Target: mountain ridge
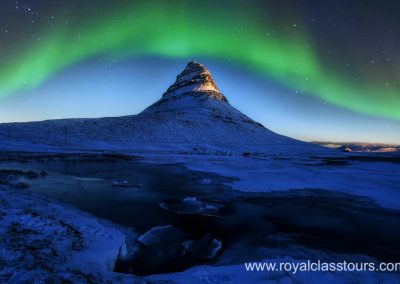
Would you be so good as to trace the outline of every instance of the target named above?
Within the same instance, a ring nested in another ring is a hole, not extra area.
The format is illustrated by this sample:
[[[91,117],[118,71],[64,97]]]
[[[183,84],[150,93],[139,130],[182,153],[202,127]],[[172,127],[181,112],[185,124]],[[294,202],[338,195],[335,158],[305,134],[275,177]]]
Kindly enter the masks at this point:
[[[183,94],[187,94],[193,92],[205,92],[205,94],[215,99],[228,102],[227,98],[221,93],[208,69],[203,65],[195,61],[190,61],[187,65],[183,71],[177,76],[176,80],[167,90],[163,95],[162,98],[166,98],[172,96]]]
[[[119,117],[49,120],[37,122],[0,124],[0,143],[11,145],[15,142],[26,144],[29,151],[30,146],[45,145],[55,148],[113,150],[152,151],[178,151],[191,152],[195,149],[201,152],[257,152],[273,154],[288,152],[296,153],[322,151],[322,147],[277,134],[250,118],[231,106],[226,97],[222,94],[214,81],[210,72],[204,65],[196,62],[189,62],[186,67],[158,101],[148,107],[139,114]]]

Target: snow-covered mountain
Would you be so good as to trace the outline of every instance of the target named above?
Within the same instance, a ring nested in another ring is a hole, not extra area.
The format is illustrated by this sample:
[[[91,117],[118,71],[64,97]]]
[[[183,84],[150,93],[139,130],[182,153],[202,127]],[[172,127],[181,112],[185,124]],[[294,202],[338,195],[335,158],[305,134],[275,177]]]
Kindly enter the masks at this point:
[[[322,147],[283,136],[269,130],[259,123],[254,121],[230,105],[227,99],[219,90],[210,73],[203,65],[196,62],[190,62],[164,94],[161,99],[137,115],[118,117],[111,117],[91,119],[72,119],[50,120],[37,122],[0,124],[0,146],[9,147],[16,145],[28,149],[41,147],[83,149],[102,149],[142,151],[146,150],[157,151],[163,151],[216,152],[230,153],[259,152],[272,154],[323,151]]]

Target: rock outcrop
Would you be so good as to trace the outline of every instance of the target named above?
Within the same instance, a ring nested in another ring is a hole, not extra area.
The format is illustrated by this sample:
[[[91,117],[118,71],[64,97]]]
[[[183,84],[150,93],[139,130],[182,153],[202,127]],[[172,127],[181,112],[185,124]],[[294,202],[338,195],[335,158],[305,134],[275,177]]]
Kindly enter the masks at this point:
[[[212,76],[208,69],[203,65],[194,61],[190,61],[187,65],[185,69],[178,75],[176,80],[174,84],[170,86],[167,90],[163,95],[163,99],[172,96],[189,94],[193,92],[198,93],[202,93],[215,99],[227,102],[226,97],[222,94],[214,81]]]

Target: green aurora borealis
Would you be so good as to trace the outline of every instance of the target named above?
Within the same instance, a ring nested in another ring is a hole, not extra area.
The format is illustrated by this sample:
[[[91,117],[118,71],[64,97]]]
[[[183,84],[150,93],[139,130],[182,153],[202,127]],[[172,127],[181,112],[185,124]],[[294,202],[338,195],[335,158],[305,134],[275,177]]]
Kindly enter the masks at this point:
[[[69,24],[58,24],[51,28],[38,28],[35,32],[41,40],[25,42],[15,54],[3,59],[0,69],[0,97],[11,96],[19,91],[38,87],[57,72],[96,57],[101,57],[105,60],[116,60],[151,55],[170,58],[210,58],[228,61],[242,68],[249,69],[298,91],[300,95],[311,95],[327,102],[356,112],[399,120],[400,116],[400,105],[399,86],[387,83],[385,73],[355,81],[339,68],[334,68],[335,60],[321,58],[321,54],[316,46],[314,38],[301,16],[291,11],[289,19],[282,19],[272,14],[267,14],[256,5],[248,5],[245,0],[236,5],[228,5],[226,1],[222,1],[217,4],[211,2],[201,3],[193,1],[141,1],[134,4],[118,2],[118,9],[103,10],[104,6],[99,7],[88,17],[80,16],[76,22],[70,20]],[[65,4],[54,12],[57,22],[65,23]],[[399,71],[395,68],[391,72],[398,76]],[[280,27],[278,32],[273,30],[276,26]]]

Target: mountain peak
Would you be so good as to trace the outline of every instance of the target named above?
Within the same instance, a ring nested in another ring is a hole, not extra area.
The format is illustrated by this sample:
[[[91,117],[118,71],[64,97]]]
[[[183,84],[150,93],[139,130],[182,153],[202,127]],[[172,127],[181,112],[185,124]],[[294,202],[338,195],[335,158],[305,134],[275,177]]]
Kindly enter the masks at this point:
[[[163,98],[179,95],[195,93],[197,94],[200,93],[221,101],[227,101],[226,97],[221,93],[213,79],[212,75],[206,67],[202,64],[195,61],[190,61],[186,66],[184,70],[177,76],[175,83],[171,85],[163,95]]]

